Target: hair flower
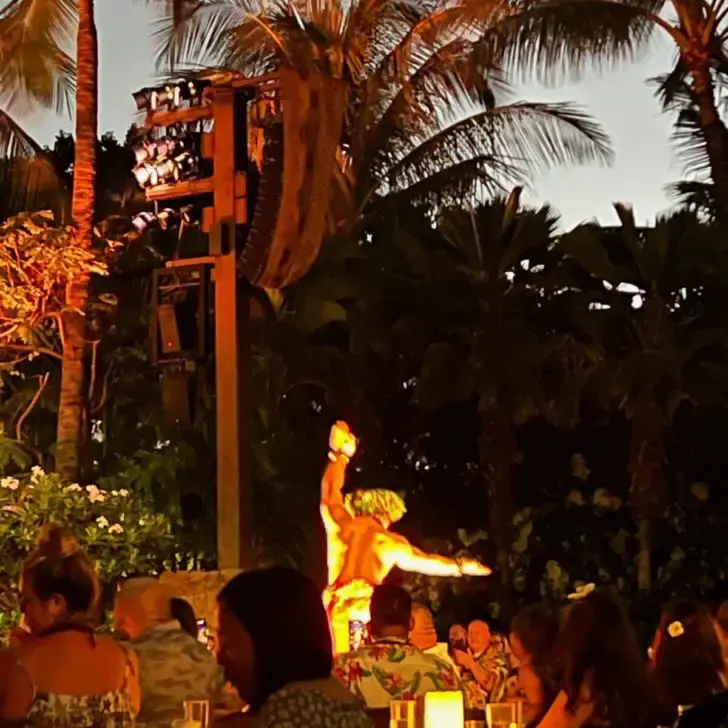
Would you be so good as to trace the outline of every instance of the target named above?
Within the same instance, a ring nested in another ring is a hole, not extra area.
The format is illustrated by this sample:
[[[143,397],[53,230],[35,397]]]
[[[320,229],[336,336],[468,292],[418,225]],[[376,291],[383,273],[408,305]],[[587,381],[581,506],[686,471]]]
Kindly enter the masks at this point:
[[[582,584],[584,585],[577,586],[575,592],[569,594],[567,598],[572,601],[579,600],[583,600],[595,591],[596,587],[594,583]]]
[[[685,631],[682,623],[678,621],[674,621],[667,627],[667,631],[668,635],[672,638],[677,638],[683,635]]]

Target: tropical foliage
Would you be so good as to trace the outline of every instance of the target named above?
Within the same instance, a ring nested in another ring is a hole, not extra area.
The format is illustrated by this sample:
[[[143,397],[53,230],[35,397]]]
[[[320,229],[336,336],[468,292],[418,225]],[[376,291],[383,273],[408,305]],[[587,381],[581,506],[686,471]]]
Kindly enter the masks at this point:
[[[36,465],[30,473],[16,477],[8,476],[0,480],[0,582],[2,586],[2,612],[12,612],[16,606],[15,598],[17,582],[22,563],[32,549],[43,526],[49,523],[62,524],[69,529],[96,563],[102,583],[112,585],[122,577],[139,573],[154,573],[163,570],[174,554],[175,545],[170,521],[166,516],[154,512],[149,499],[141,489],[130,490],[124,489],[108,491],[92,484],[85,487],[64,481],[56,474],[46,473]]]

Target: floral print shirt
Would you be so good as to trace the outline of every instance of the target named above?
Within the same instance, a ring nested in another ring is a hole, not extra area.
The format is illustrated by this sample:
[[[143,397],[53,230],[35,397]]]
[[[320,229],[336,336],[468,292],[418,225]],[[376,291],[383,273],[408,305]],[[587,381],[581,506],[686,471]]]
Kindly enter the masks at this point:
[[[307,690],[285,687],[269,697],[261,709],[258,724],[261,728],[372,728],[371,719],[366,715],[363,705],[357,702],[345,703],[335,700],[316,690]]]
[[[487,674],[487,684],[481,686],[471,671],[463,669],[461,673],[465,695],[466,705],[472,708],[484,709],[486,703],[495,703],[503,700],[508,678],[511,672],[510,656],[499,636],[495,636],[488,648],[479,655],[473,655],[473,659]]]
[[[353,652],[337,656],[335,663],[335,674],[352,692],[363,700],[370,709],[386,708],[392,700],[413,700],[431,691],[460,690],[460,680],[453,666],[433,655],[425,653],[407,640],[399,639],[385,639],[376,641]]]
[[[46,728],[86,728],[90,726],[102,728],[126,728],[134,725],[134,713],[128,695],[120,691],[102,695],[78,696],[38,693],[32,705],[25,725],[33,726],[37,725]]]

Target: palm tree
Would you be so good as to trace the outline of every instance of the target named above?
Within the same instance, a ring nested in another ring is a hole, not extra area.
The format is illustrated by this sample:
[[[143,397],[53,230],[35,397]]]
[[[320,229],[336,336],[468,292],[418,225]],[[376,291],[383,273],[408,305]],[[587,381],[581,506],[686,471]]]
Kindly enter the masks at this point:
[[[75,16],[74,0],[11,0],[0,7],[0,186],[3,190],[0,213],[3,218],[23,210],[38,209],[39,205],[57,208],[62,186],[38,144],[22,128],[16,119],[27,117],[42,106],[62,113],[69,110],[74,88],[75,65],[66,50],[70,42]]]
[[[331,104],[327,119],[331,129],[342,129],[333,184],[319,193],[335,231],[362,230],[371,218],[404,203],[422,200],[444,205],[504,190],[524,181],[534,165],[609,161],[610,150],[603,130],[578,108],[565,104],[539,104],[507,101],[508,87],[501,71],[520,64],[558,73],[570,62],[578,69],[590,61],[628,55],[644,33],[645,19],[618,13],[609,21],[587,22],[570,8],[551,2],[519,4],[390,0],[360,0],[353,3],[275,0],[271,2],[217,0],[195,3],[185,0],[171,0],[173,10],[157,29],[161,39],[159,62],[168,68],[193,67],[224,68],[248,75],[293,70],[298,86],[324,76],[344,103]]]
[[[640,0],[627,0],[633,11],[651,22],[655,28],[664,31],[674,43],[677,57],[675,64],[669,73],[657,78],[657,95],[665,110],[678,112],[675,130],[675,139],[679,146],[687,169],[691,175],[706,174],[714,188],[714,209],[716,218],[722,226],[728,225],[728,128],[721,115],[721,87],[725,82],[725,75],[728,70],[728,57],[725,50],[728,33],[723,0],[667,0],[660,14],[657,8],[649,8]],[[687,193],[687,202],[706,202],[705,189],[697,189],[694,184],[683,184],[673,190],[679,194]],[[614,7],[618,0],[605,0],[605,5]]]
[[[72,222],[75,229],[76,245],[88,249],[93,245],[96,189],[96,168],[98,113],[98,44],[93,0],[78,0],[76,111],[76,138],[73,177]],[[56,468],[62,476],[73,480],[78,479],[81,447],[84,437],[84,426],[86,418],[86,361],[87,337],[84,311],[88,298],[89,279],[85,277],[73,282],[67,293],[67,311],[62,318],[63,358],[57,431]]]
[[[582,279],[579,285],[586,292],[581,313],[597,349],[603,352],[600,363],[591,368],[592,391],[602,400],[608,399],[624,411],[632,426],[629,456],[630,498],[638,529],[639,553],[637,564],[638,584],[641,591],[649,591],[653,572],[651,554],[654,530],[669,503],[666,470],[666,438],[675,413],[682,403],[713,402],[726,394],[724,329],[711,328],[705,320],[703,300],[707,289],[720,279],[725,251],[714,227],[701,224],[688,212],[658,221],[653,229],[638,229],[631,210],[616,204],[622,227],[610,230],[591,224],[579,226],[561,239],[560,248],[581,270],[592,276],[592,285]]]
[[[516,502],[512,492],[513,471],[517,454],[516,427],[535,417],[543,416],[571,425],[575,408],[562,401],[568,380],[582,365],[583,355],[567,333],[553,326],[560,319],[547,311],[559,300],[551,296],[550,285],[541,272],[544,262],[550,270],[558,218],[548,206],[535,210],[519,210],[519,188],[506,199],[498,199],[472,210],[446,210],[437,221],[437,236],[450,252],[449,266],[441,259],[439,288],[443,291],[443,278],[450,281],[448,291],[459,290],[459,294],[432,308],[431,319],[444,318],[427,349],[416,389],[421,406],[432,409],[476,398],[478,403],[480,469],[484,478],[490,536],[497,550],[498,570],[506,596],[511,586],[510,554]],[[445,312],[440,318],[436,314],[437,309]]]

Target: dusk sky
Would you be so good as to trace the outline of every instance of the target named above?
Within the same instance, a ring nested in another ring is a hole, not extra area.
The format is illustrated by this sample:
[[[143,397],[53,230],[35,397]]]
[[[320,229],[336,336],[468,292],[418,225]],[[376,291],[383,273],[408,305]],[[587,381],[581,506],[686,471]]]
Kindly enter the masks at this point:
[[[647,79],[669,69],[672,59],[670,45],[660,36],[640,61],[603,75],[591,74],[578,84],[554,89],[545,89],[532,85],[523,88],[520,99],[534,101],[572,101],[585,106],[603,125],[611,137],[617,157],[611,168],[569,168],[550,171],[533,180],[533,190],[528,199],[534,202],[548,201],[561,211],[565,228],[584,220],[597,218],[601,223],[615,224],[617,220],[612,208],[612,202],[632,203],[639,221],[648,222],[671,204],[664,191],[665,185],[680,177],[681,170],[675,159],[669,140],[671,120],[661,113]],[[151,81],[154,77],[152,29],[153,15],[143,3],[126,0],[96,0],[100,51],[100,131],[114,131],[121,137],[135,117],[135,107],[131,94]],[[51,143],[58,129],[72,130],[72,121],[40,112],[36,117],[24,120],[25,127],[43,143]]]

